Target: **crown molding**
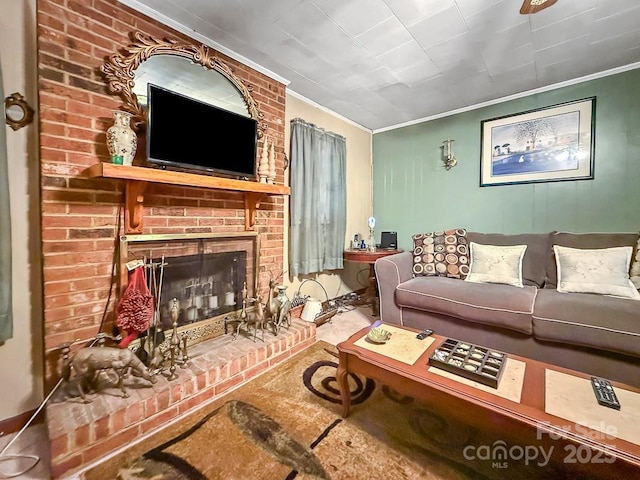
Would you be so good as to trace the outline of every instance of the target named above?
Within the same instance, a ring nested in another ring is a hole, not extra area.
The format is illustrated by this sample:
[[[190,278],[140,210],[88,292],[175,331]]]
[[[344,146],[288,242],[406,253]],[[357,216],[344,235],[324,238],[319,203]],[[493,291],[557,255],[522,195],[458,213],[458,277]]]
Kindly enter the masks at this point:
[[[394,125],[373,130],[373,134],[380,133],[442,118],[462,113],[524,97],[586,82],[597,79],[640,68],[640,62],[635,63],[599,72],[574,79],[530,90],[469,106],[414,120]]]
[[[305,102],[316,108],[325,112],[351,125],[361,129],[371,134],[374,132],[372,130],[362,125],[357,123],[350,119],[328,108],[323,106],[292,90],[287,89],[287,93],[293,97]]]

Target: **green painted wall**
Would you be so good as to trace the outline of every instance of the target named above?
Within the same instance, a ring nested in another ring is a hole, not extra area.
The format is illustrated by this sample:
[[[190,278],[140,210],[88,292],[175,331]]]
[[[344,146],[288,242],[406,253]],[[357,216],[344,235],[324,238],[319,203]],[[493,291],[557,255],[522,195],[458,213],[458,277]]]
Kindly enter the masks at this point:
[[[376,232],[397,230],[399,247],[411,249],[411,235],[420,232],[460,227],[475,231],[513,233],[560,230],[577,232],[600,231],[640,231],[640,69],[630,71],[427,122],[375,134],[373,140],[374,214],[377,220]],[[483,120],[588,97],[596,95],[595,179],[588,180],[479,187],[480,155],[480,125]],[[453,149],[459,164],[447,172],[441,165],[442,142],[448,137],[454,139]]]

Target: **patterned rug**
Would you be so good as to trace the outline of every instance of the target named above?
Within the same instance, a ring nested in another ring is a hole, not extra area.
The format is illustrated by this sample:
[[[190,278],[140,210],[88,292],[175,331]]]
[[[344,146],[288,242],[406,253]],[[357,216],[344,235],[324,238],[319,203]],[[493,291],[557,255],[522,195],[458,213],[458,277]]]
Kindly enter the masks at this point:
[[[281,365],[113,458],[83,474],[85,480],[190,480],[213,479],[237,480],[252,479],[437,479],[448,480],[514,478],[521,480],[545,478],[589,478],[582,474],[549,464],[542,464],[542,460],[497,462],[489,450],[496,447],[496,432],[480,432],[445,417],[415,401],[369,379],[353,376],[349,379],[353,398],[351,414],[347,419],[341,419],[339,394],[335,377],[337,362],[334,347],[324,342],[319,342]],[[485,446],[488,455],[480,455],[480,446]]]

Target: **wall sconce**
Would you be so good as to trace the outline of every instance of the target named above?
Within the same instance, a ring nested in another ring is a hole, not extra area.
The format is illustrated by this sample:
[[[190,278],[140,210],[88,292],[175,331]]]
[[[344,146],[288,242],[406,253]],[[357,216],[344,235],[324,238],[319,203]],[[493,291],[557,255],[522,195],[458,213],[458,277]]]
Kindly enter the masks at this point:
[[[444,165],[443,165],[446,170],[449,170],[457,164],[457,159],[453,153],[451,145],[455,140],[449,139],[443,141],[443,149],[444,155],[442,159]]]

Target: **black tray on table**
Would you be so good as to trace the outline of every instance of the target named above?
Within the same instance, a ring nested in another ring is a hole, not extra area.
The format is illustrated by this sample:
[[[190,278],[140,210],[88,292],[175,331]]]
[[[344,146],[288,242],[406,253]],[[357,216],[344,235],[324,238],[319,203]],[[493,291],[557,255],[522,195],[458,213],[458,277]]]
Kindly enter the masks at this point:
[[[471,343],[447,337],[429,358],[429,364],[438,368],[491,387],[497,388],[506,362],[507,354],[496,350]]]

